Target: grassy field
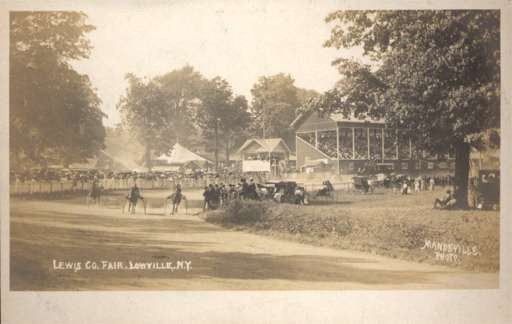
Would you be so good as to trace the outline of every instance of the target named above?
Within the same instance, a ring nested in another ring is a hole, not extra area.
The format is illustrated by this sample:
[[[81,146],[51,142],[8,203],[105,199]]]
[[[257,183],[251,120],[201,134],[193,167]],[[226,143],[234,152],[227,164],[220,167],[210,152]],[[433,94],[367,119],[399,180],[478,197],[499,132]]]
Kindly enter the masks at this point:
[[[442,196],[443,191],[425,192],[404,196],[395,194],[387,190],[381,190],[369,195],[353,193],[344,194],[339,201],[318,201],[306,206],[297,207],[289,204],[278,204],[270,202],[251,203],[257,206],[235,206],[224,211],[210,212],[207,216],[207,220],[225,226],[310,244],[362,251],[408,260],[453,266],[469,270],[494,272],[499,270],[499,212],[470,210],[445,211],[432,209],[433,199]]]

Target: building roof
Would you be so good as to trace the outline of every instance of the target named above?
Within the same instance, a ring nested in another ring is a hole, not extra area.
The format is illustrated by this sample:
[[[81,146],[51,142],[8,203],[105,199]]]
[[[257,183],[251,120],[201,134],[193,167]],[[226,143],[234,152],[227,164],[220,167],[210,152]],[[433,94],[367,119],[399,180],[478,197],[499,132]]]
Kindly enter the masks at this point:
[[[200,162],[207,162],[211,163],[212,162],[191,151],[186,148],[177,142],[173,147],[170,154],[163,154],[156,159],[160,160],[164,160],[169,164],[182,164],[193,161],[195,162],[199,161]]]
[[[376,123],[380,123],[384,124],[385,123],[384,119],[379,119],[371,118],[367,116],[362,116],[356,117],[353,113],[347,116],[341,113],[333,113],[323,117],[329,119],[334,122],[344,122],[363,123],[367,122]],[[309,112],[304,112],[300,114],[294,119],[290,125],[290,127],[296,129],[300,127],[308,118],[310,116],[315,112],[311,111]]]
[[[237,150],[235,154],[238,155],[246,148],[253,143],[257,143],[261,147],[257,149],[257,152],[264,153],[270,152],[274,152],[279,145],[281,143],[282,143],[284,148],[289,152],[287,153],[291,153],[290,149],[282,138],[273,138],[265,139],[253,138],[245,141],[245,143]]]

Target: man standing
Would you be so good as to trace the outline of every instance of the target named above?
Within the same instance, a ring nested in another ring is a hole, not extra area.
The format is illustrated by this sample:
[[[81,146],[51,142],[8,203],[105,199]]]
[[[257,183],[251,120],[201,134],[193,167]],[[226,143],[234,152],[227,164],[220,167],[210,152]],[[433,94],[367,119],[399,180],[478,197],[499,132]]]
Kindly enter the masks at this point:
[[[256,185],[253,178],[251,178],[248,187],[248,195],[249,199],[251,199],[255,200],[258,198]]]
[[[241,190],[240,195],[242,199],[247,199],[249,195],[249,186],[245,178],[242,178],[241,181]]]
[[[92,182],[91,186],[91,190],[89,194],[90,199],[99,206],[100,205],[101,193],[101,189],[98,177],[96,176],[95,176]]]
[[[203,211],[207,211],[205,210],[210,207],[209,205],[210,195],[210,191],[208,186],[205,186],[203,193]]]

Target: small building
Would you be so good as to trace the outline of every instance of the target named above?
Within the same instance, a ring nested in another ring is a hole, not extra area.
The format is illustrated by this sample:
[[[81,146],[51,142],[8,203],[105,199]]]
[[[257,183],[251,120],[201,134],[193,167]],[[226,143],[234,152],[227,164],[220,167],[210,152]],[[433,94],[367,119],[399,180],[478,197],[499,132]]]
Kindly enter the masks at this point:
[[[279,138],[259,139],[261,138],[253,138],[247,140],[236,152],[233,156],[242,162],[242,170],[245,172],[272,172],[273,175],[277,175],[283,172],[286,168],[292,154],[290,149],[283,139]]]
[[[383,120],[368,118],[357,118],[340,114],[333,114],[322,116],[314,111],[297,117],[291,125],[296,131],[296,153],[297,159],[296,166],[298,171],[311,170],[314,165],[320,166],[323,171],[341,174],[351,174],[365,172],[385,172],[408,173],[426,172],[441,173],[451,173],[455,166],[453,152],[442,158],[429,155],[417,149],[410,139],[400,136],[400,132],[394,129],[388,128]]]

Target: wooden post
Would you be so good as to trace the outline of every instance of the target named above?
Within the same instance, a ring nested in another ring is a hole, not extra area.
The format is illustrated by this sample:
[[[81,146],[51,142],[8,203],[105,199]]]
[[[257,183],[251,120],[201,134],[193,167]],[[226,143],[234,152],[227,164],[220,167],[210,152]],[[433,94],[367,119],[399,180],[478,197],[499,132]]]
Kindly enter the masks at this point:
[[[399,154],[398,139],[398,130],[396,130],[395,133],[395,140],[396,152],[395,159],[399,160]]]
[[[355,159],[355,129],[356,128],[352,127],[352,148],[353,150],[352,159]]]
[[[384,128],[382,128],[381,133],[382,134],[381,137],[381,152],[382,162],[384,162],[385,157],[384,153],[385,154],[384,137],[385,135]]]
[[[412,141],[410,137],[409,138],[409,159],[412,160]]]
[[[298,164],[299,158],[299,153],[297,143],[298,142],[297,139],[298,136],[296,132],[295,141],[295,146],[296,154],[295,158],[296,156],[295,169],[298,171],[300,171],[299,162]]]
[[[369,129],[371,128],[367,127],[367,159],[370,159],[370,133]]]
[[[337,124],[336,129],[336,135],[337,159],[337,167],[338,175],[341,174],[340,165],[340,156],[339,139],[339,128]]]

